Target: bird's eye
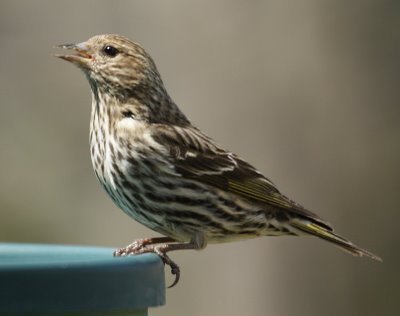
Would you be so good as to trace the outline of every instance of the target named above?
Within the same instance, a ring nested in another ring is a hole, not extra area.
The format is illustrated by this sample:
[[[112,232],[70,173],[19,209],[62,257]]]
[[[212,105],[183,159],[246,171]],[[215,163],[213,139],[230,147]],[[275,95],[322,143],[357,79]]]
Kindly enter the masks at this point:
[[[114,57],[119,53],[118,49],[110,45],[106,45],[103,49],[103,51],[107,56]]]

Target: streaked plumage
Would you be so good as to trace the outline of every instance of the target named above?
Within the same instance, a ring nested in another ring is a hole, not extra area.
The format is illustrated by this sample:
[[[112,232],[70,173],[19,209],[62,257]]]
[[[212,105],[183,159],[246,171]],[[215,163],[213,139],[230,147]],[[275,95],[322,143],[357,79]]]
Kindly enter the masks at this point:
[[[90,142],[92,163],[97,177],[109,195],[122,210],[137,221],[167,237],[141,240],[116,251],[116,255],[136,254],[155,251],[170,266],[179,279],[179,267],[167,257],[166,252],[181,249],[202,249],[208,244],[272,235],[313,235],[329,241],[357,256],[366,256],[380,260],[377,256],[356,246],[333,232],[331,226],[316,215],[283,195],[272,182],[252,166],[234,154],[221,148],[211,139],[190,123],[169,96],[152,59],[139,45],[119,35],[102,35],[93,37],[84,43],[64,45],[60,47],[75,50],[78,54],[58,56],[72,62],[83,70],[90,83],[93,98],[90,128]]]

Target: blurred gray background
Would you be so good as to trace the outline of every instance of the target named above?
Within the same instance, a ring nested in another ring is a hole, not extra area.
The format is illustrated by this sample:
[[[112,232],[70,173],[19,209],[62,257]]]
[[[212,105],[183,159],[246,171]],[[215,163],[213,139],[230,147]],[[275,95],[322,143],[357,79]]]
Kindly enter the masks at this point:
[[[104,193],[93,174],[89,156],[88,135],[91,98],[88,82],[76,68],[53,57],[55,44],[83,41],[95,34],[120,33],[142,44],[155,59],[170,94],[195,124],[223,145],[252,163],[273,180],[282,191],[331,222],[340,233],[384,258],[383,264],[367,259],[355,258],[322,241],[311,238],[266,238],[210,247],[203,251],[176,252],[172,256],[182,267],[181,284],[167,292],[167,306],[151,310],[150,315],[325,315],[399,315],[400,283],[399,183],[400,133],[400,1],[281,1],[21,1],[1,0],[0,5],[0,175],[0,241],[96,245],[115,247],[124,246],[133,239],[156,235],[124,215]],[[169,283],[172,279],[166,270]]]

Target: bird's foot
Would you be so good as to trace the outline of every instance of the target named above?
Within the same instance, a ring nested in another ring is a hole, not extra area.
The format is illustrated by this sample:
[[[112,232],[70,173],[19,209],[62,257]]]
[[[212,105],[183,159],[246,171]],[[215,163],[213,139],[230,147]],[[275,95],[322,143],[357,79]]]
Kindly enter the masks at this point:
[[[170,238],[166,237],[157,237],[155,238],[148,238],[140,239],[136,240],[127,246],[123,248],[116,249],[113,254],[115,256],[120,256],[137,255],[147,253],[154,253],[158,255],[162,260],[165,265],[169,265],[171,269],[171,274],[175,275],[175,281],[168,287],[171,288],[179,282],[180,276],[180,269],[178,265],[173,261],[169,257],[166,253],[168,251],[173,250],[170,243],[176,243],[176,241]]]
[[[122,248],[116,249],[113,254],[115,256],[123,256],[139,254],[144,253],[150,251],[147,251],[143,252],[143,249],[147,248],[147,246],[159,244],[173,243],[177,241],[173,239],[168,237],[154,237],[152,238],[147,238],[137,239],[127,246]]]
[[[133,255],[141,253],[140,250],[144,248],[146,244],[147,239],[138,239],[125,247],[116,249],[113,253],[113,255],[118,257],[120,256],[124,256]]]

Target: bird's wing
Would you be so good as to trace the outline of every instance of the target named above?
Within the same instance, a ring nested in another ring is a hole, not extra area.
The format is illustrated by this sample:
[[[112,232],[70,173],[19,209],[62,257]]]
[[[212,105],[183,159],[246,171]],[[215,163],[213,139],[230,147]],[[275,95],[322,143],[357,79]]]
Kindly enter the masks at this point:
[[[302,216],[318,222],[328,229],[331,227],[315,214],[307,210],[300,205],[281,194],[275,185],[255,168],[251,165],[230,152],[224,150],[216,146],[214,142],[198,130],[194,128],[175,128],[165,130],[157,135],[156,140],[168,149],[171,158],[176,171],[186,178],[192,179],[238,195],[259,203],[265,203],[269,205],[277,207],[282,210]]]

